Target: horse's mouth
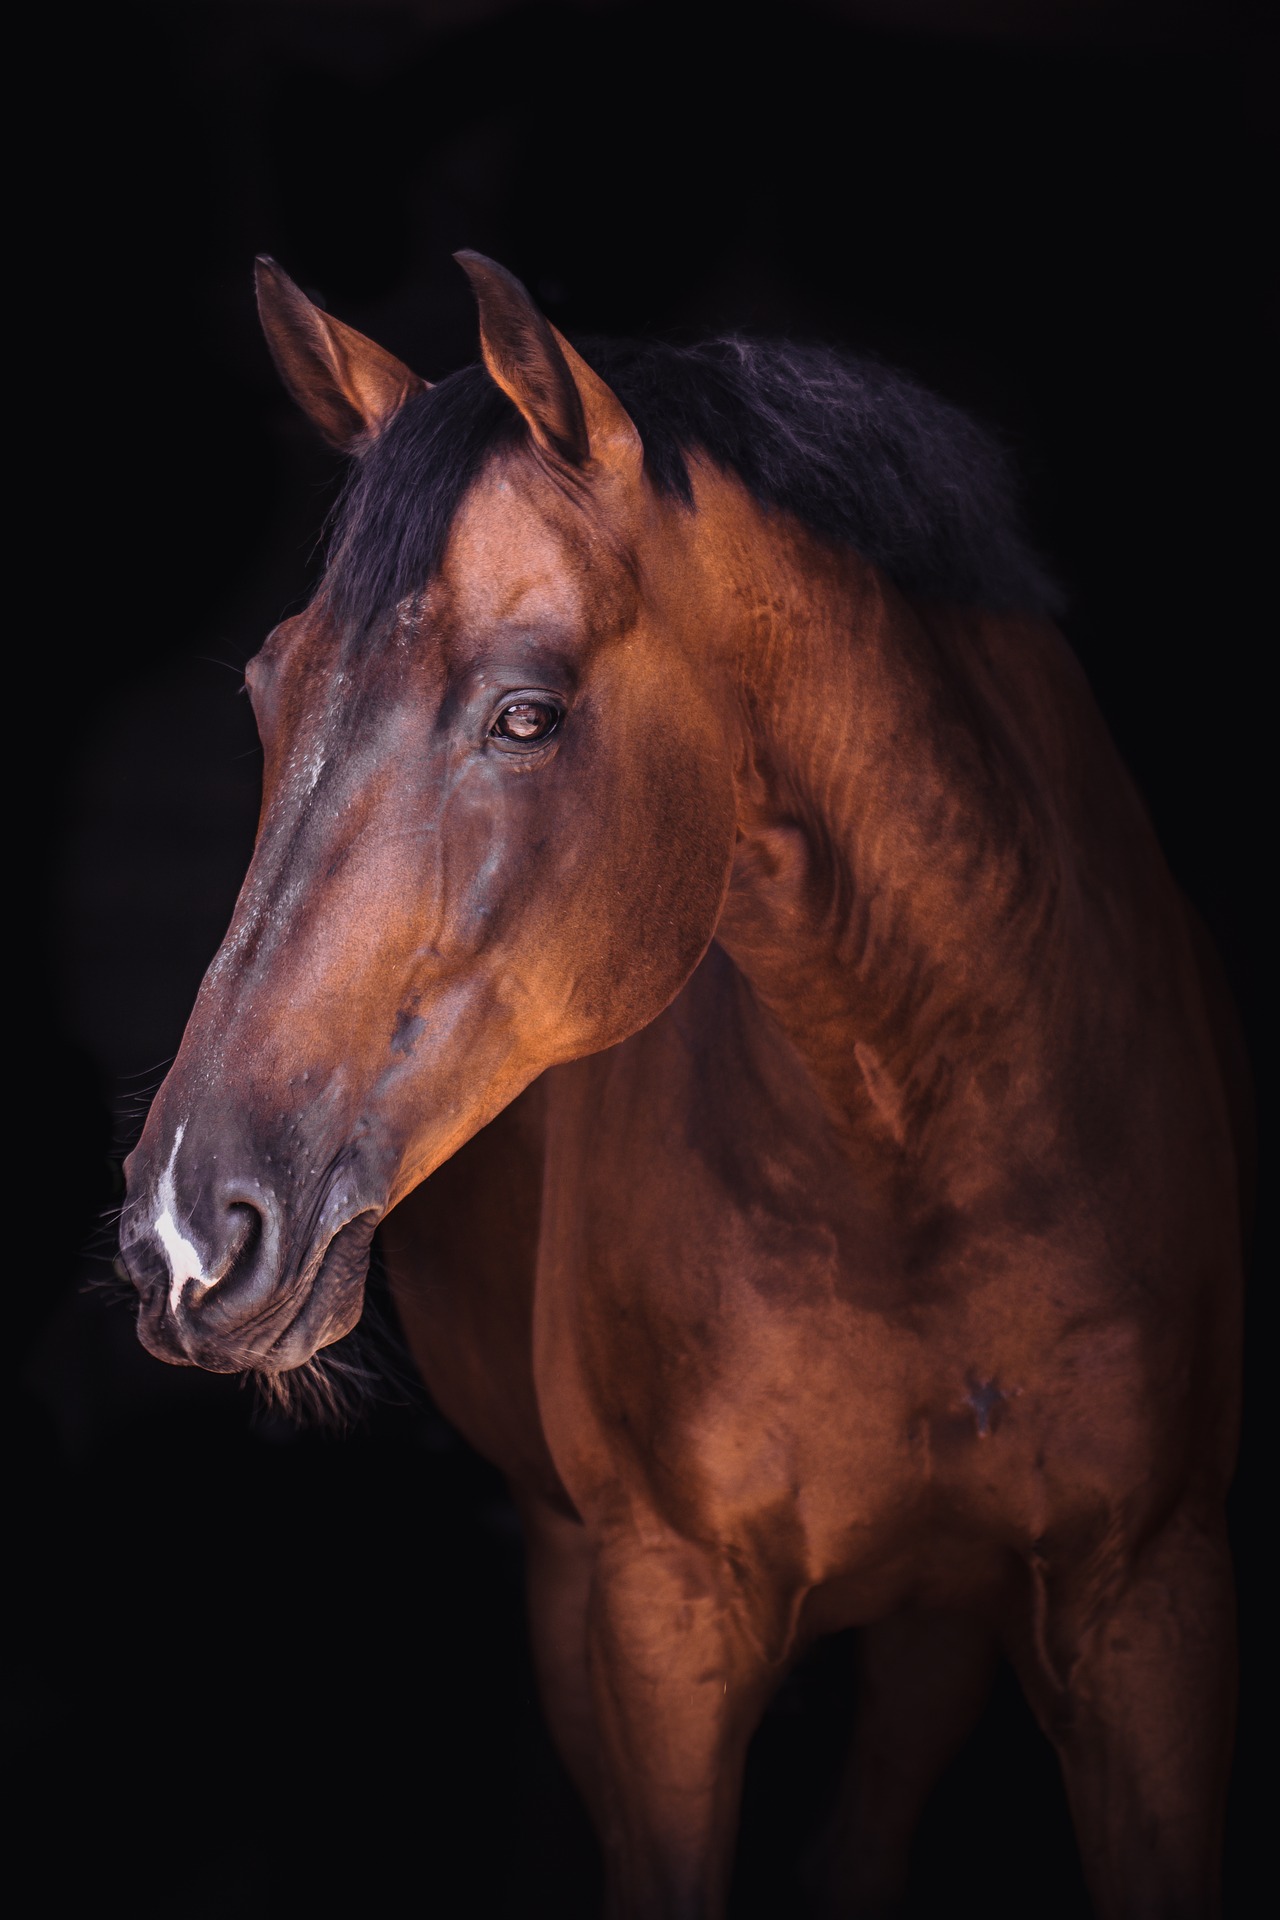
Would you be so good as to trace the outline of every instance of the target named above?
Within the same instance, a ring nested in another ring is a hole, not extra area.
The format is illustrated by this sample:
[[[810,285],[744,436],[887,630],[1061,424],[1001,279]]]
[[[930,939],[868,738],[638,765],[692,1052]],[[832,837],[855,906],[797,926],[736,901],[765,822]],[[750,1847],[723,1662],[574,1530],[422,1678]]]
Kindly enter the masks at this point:
[[[144,1305],[138,1319],[138,1337],[150,1353],[169,1364],[194,1365],[216,1373],[255,1372],[277,1374],[302,1366],[319,1350],[349,1334],[360,1315],[372,1241],[380,1214],[372,1209],[346,1222],[330,1239],[318,1262],[309,1262],[294,1286],[277,1294],[238,1326],[220,1328],[203,1321],[200,1305],[177,1320],[162,1295],[155,1306]]]
[[[339,1340],[352,1330],[360,1316],[377,1214],[371,1211],[360,1215],[341,1228],[330,1241],[315,1276],[293,1316],[264,1352],[256,1352],[249,1363],[259,1372],[280,1373],[305,1364],[318,1350]]]

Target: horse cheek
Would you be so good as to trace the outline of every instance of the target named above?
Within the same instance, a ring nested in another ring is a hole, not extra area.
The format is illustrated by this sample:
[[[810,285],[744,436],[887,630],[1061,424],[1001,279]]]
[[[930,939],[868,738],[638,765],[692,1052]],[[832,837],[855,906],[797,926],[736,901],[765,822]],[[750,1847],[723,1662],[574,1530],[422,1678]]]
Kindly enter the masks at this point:
[[[649,1023],[672,1001],[690,977],[710,944],[728,884],[735,834],[733,798],[728,778],[718,779],[716,764],[691,750],[687,741],[674,741],[648,758],[639,790],[622,788],[607,829],[609,837],[588,913],[595,930],[597,1017],[604,1032],[594,1045],[611,1046]]]

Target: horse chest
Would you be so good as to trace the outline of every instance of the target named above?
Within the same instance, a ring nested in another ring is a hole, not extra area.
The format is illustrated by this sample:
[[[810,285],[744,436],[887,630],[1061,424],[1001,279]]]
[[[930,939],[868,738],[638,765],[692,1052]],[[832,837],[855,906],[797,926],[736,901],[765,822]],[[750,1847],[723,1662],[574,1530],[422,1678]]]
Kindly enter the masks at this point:
[[[560,1473],[581,1512],[606,1516],[622,1501],[690,1535],[765,1558],[776,1557],[776,1529],[785,1522],[794,1579],[806,1587],[891,1561],[908,1585],[936,1558],[936,1531],[1022,1550],[1070,1512],[1080,1495],[1101,1508],[1118,1450],[1114,1395],[1097,1394],[1109,1407],[1107,1447],[1089,1439],[1088,1408],[1072,1404],[1024,1344],[996,1341],[980,1316],[899,1316],[851,1302],[852,1288],[821,1294],[814,1275],[786,1304],[778,1297],[775,1247],[754,1272],[749,1260],[684,1269],[689,1292],[676,1306],[610,1292],[597,1266],[586,1299],[566,1273],[554,1276],[560,1302],[540,1297],[536,1373],[540,1414]],[[1128,1452],[1140,1456],[1142,1434],[1132,1431]]]
[[[723,995],[707,1010],[680,1007],[610,1055],[550,1073],[400,1208],[384,1236],[417,1359],[439,1403],[474,1444],[526,1489],[568,1499],[587,1518],[639,1507],[688,1532],[773,1557],[783,1516],[796,1578],[810,1584],[890,1561],[918,1569],[942,1529],[1021,1550],[1083,1506],[1104,1513],[1118,1488],[1142,1482],[1147,1441],[1134,1339],[1119,1328],[1067,1326],[1074,1306],[1052,1270],[1041,1271],[1007,1244],[951,1245],[943,1231],[921,1252],[883,1197],[851,1183],[808,1113],[763,1100],[740,1043],[701,1053],[689,1043],[723,1015]]]
[[[583,1513],[642,1508],[694,1537],[759,1541],[762,1554],[776,1554],[773,1526],[785,1514],[797,1579],[815,1583],[879,1561],[927,1559],[939,1528],[1024,1552],[1048,1529],[1086,1512],[1106,1514],[1125,1485],[1142,1480],[1147,1439],[1133,1339],[1122,1330],[1080,1327],[1062,1344],[1077,1304],[1051,1262],[1038,1270],[1007,1244],[939,1246],[931,1260],[913,1261],[909,1234],[879,1196],[861,1194],[784,1113],[753,1117],[738,1094],[709,1112],[695,1089],[671,1074],[670,1036],[650,1031],[605,1063],[583,1062],[552,1088],[535,1313],[535,1377],[540,1416],[560,1474]]]

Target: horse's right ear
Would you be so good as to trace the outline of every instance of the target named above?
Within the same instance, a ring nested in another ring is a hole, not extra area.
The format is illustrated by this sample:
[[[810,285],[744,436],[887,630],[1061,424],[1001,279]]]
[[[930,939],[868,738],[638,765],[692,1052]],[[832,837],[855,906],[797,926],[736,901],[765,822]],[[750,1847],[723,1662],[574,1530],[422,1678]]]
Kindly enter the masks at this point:
[[[379,345],[320,310],[271,258],[259,255],[255,267],[258,307],[270,352],[287,390],[330,443],[345,452],[376,436],[406,400],[429,385]]]

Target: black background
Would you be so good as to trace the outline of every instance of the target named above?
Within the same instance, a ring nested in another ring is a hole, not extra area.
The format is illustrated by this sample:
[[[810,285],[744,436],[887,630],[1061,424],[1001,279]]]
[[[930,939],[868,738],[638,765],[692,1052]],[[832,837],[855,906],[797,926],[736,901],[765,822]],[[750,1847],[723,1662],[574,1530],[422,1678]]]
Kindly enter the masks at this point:
[[[111,1892],[135,1914],[248,1915],[335,1911],[585,1915],[593,1910],[592,1846],[533,1707],[521,1609],[519,1536],[500,1482],[407,1386],[345,1438],[292,1431],[232,1382],[160,1367],[135,1345],[128,1309],[86,1283],[108,1276],[116,1170],[226,923],[252,836],[258,766],[239,670],[275,620],[306,597],[336,470],[279,392],[252,314],[250,260],[268,250],[330,308],[434,377],[474,356],[474,310],[451,251],[476,246],[515,269],[567,331],[783,330],[876,349],[999,426],[1022,462],[1034,532],[1071,594],[1066,625],[1183,882],[1214,930],[1256,1045],[1261,1000],[1263,665],[1273,644],[1259,556],[1274,539],[1257,484],[1275,440],[1264,339],[1261,49],[1247,15],[1211,6],[855,4],[757,9],[611,5],[261,5],[54,8],[12,83],[16,107],[35,107],[10,203],[36,218],[20,293],[20,386],[38,401],[25,458],[38,533],[10,567],[38,590],[15,638],[9,740],[26,773],[9,842],[24,939],[38,965],[16,1018],[14,1211],[34,1232],[10,1274],[14,1656],[21,1855],[39,1876],[41,1911]],[[1077,1915],[1082,1896],[1052,1760],[1008,1683],[939,1795],[921,1839],[916,1912]],[[785,1688],[752,1753],[736,1913],[802,1914],[795,1865],[822,1806],[851,1707],[849,1646],[833,1641]],[[1260,1468],[1248,1444],[1233,1513],[1240,1558],[1247,1687],[1228,1864],[1235,1912],[1259,1853]]]

